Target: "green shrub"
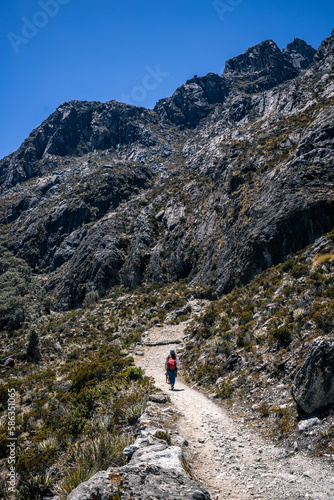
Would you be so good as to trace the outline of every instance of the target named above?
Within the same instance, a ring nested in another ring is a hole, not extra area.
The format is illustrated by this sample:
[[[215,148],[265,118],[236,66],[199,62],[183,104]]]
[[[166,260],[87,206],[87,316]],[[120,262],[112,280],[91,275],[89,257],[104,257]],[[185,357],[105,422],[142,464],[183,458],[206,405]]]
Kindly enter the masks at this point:
[[[99,299],[99,295],[97,291],[91,291],[86,294],[82,304],[83,308],[84,308],[88,307],[92,305]]]
[[[239,325],[241,326],[245,325],[251,321],[252,321],[253,317],[253,313],[250,311],[245,311],[241,313],[239,319]]]
[[[145,372],[144,371],[142,368],[138,367],[129,367],[125,373],[125,377],[129,380],[142,380]]]
[[[22,324],[25,318],[24,307],[24,300],[22,297],[14,295],[10,293],[4,291],[0,293],[0,329],[4,329],[6,326],[9,330],[13,330],[19,328]]]
[[[6,458],[7,457],[9,453],[8,442],[7,434],[4,432],[0,432],[0,459]]]
[[[4,410],[7,406],[8,398],[8,391],[9,387],[6,383],[6,385],[1,385],[0,388],[0,404]]]
[[[71,436],[75,438],[81,433],[85,426],[86,422],[90,415],[90,413],[87,407],[83,405],[73,407],[72,411],[60,422],[62,425],[61,427],[67,430]]]
[[[119,372],[120,369],[126,366],[127,362],[118,355],[112,356],[112,353],[109,360],[103,360],[105,359],[98,360],[94,359],[87,362],[83,362],[73,370],[70,377],[72,381],[74,390],[81,390],[88,382],[91,385],[110,377],[115,373]]]
[[[252,351],[255,344],[254,342],[250,340],[246,340],[244,343],[244,348],[245,352],[250,352]]]
[[[17,491],[18,489],[18,494],[17,498],[20,500],[41,500],[46,497],[52,496],[52,488],[54,484],[54,480],[49,474],[45,473],[41,473],[24,479],[24,481],[19,481]]]
[[[289,259],[281,265],[281,271],[286,272],[290,271],[293,268],[294,264],[294,259]]]
[[[334,298],[334,287],[332,286],[333,287],[329,287],[325,293],[326,298],[327,297]]]
[[[274,428],[272,430],[272,434],[279,439],[281,439],[289,435],[293,431],[296,424],[296,416],[293,410],[289,408],[289,409],[285,408],[277,407],[272,409],[272,411],[276,416],[274,424]]]
[[[0,498],[4,500],[12,500],[13,496],[11,492],[8,491],[8,485],[7,478],[5,479],[0,478]]]
[[[320,456],[325,454],[329,455],[333,455],[334,453],[334,424],[332,423],[329,428],[321,432],[319,437],[320,439],[319,443],[317,447],[317,452]]]
[[[331,303],[325,307],[321,307],[314,312],[312,316],[312,318],[318,328],[320,328],[323,332],[327,334],[331,332],[333,328],[334,322],[334,313],[331,304],[334,301],[331,301]]]
[[[160,439],[166,441],[169,446],[171,443],[171,437],[167,432],[160,430],[155,432],[154,437],[157,437],[155,438]]]
[[[141,403],[137,403],[133,404],[125,410],[125,417],[129,425],[134,425],[139,419],[143,413],[145,408],[145,403],[143,402]]]
[[[35,358],[39,356],[38,350],[39,340],[38,334],[35,328],[32,328],[28,336],[28,341],[26,351],[27,356],[31,358]]]
[[[59,449],[59,444],[56,438],[54,437],[49,437],[39,442],[37,448],[38,446],[38,450],[45,454],[51,454],[56,453]]]
[[[218,311],[212,307],[204,314],[203,318],[203,322],[204,326],[212,326],[214,323],[218,316]]]
[[[236,344],[238,348],[244,347],[246,342],[249,341],[249,338],[245,330],[244,329],[240,329],[238,332],[238,334],[236,340]]]
[[[270,414],[270,408],[267,402],[262,402],[259,407],[258,410],[262,418],[268,417]]]
[[[223,381],[219,386],[218,390],[216,393],[217,397],[219,397],[223,399],[225,399],[229,398],[231,394],[232,394],[234,389],[233,388],[229,381],[227,380],[228,381]]]
[[[291,271],[291,275],[295,278],[298,278],[308,273],[308,266],[305,264],[296,264],[292,267]]]
[[[196,367],[195,379],[196,381],[200,381],[206,375],[206,371],[207,371],[205,366],[203,365]]]
[[[37,446],[33,446],[27,450],[19,450],[19,456],[17,460],[16,469],[23,479],[27,479],[32,477],[40,473],[52,464],[56,451],[55,449],[49,450],[39,450]]]
[[[57,485],[55,489],[61,500],[66,500],[69,494],[78,486],[83,482],[88,480],[94,475],[95,471],[91,469],[90,464],[84,462],[80,462],[73,465],[73,466],[67,469],[61,482]]]
[[[25,314],[26,300],[23,298],[28,294],[31,280],[31,270],[24,260],[15,257],[0,241],[0,329],[7,327],[10,331],[19,328],[22,324],[25,318]]]
[[[87,480],[99,470],[104,470],[111,466],[119,466],[124,464],[126,459],[122,452],[124,448],[130,444],[130,438],[126,436],[120,436],[115,433],[107,432],[97,438],[90,440],[82,446],[78,446],[74,448],[69,457],[68,461],[71,467],[67,469],[62,480],[56,489],[62,500],[65,500],[72,490],[77,487],[80,483]]]
[[[212,332],[209,327],[205,326],[199,328],[197,334],[195,335],[199,338],[202,338],[207,339],[212,336]]]
[[[273,330],[272,329],[271,334],[275,340],[276,339],[280,344],[281,345],[285,347],[289,345],[291,343],[292,339],[292,335],[290,330],[287,326],[283,326],[281,327]]]

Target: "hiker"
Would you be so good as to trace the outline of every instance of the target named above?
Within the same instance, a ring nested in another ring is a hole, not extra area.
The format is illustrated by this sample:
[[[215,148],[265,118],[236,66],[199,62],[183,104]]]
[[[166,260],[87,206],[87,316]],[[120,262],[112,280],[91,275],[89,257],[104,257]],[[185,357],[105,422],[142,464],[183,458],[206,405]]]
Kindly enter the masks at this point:
[[[166,359],[165,363],[166,373],[166,382],[170,384],[171,386],[171,390],[175,389],[174,388],[175,383],[175,379],[177,375],[177,369],[180,364],[179,358],[176,355],[174,350],[171,350],[170,353]],[[168,382],[167,380],[168,377]]]

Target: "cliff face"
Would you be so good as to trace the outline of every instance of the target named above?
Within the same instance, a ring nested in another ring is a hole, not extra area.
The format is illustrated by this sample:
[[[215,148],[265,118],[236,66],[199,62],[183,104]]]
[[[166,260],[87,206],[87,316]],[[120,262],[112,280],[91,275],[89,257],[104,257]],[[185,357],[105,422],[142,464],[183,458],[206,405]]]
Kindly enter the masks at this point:
[[[158,102],[153,111],[111,101],[105,104],[74,101],[61,106],[33,132],[17,151],[0,162],[1,197],[0,222],[12,249],[35,269],[46,274],[48,290],[56,296],[60,308],[80,305],[88,292],[97,290],[102,296],[111,286],[122,283],[132,288],[144,281],[151,283],[183,278],[213,286],[218,295],[246,282],[258,272],[285,259],[287,255],[304,247],[332,228],[334,222],[333,161],[334,112],[333,51],[334,33],[321,44],[317,52],[301,40],[296,39],[282,51],[270,40],[249,49],[244,54],[227,61],[223,76],[211,74],[191,79],[174,92],[172,96]]]
[[[90,152],[110,150],[137,142],[147,148],[157,143],[157,137],[148,127],[158,120],[147,110],[111,101],[107,103],[71,101],[62,105],[46,120],[35,130],[16,152],[2,160],[0,167],[0,178],[2,187],[10,187],[34,177],[43,175],[59,164],[59,158],[82,156]]]

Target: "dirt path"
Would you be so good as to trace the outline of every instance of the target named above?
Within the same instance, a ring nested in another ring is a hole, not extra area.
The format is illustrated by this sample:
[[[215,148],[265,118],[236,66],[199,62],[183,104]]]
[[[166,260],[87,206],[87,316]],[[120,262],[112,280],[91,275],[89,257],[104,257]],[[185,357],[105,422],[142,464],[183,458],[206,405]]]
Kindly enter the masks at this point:
[[[228,499],[235,500],[259,499],[276,500],[287,499],[334,500],[334,480],[330,464],[317,460],[312,460],[300,454],[287,455],[284,449],[267,443],[257,434],[233,420],[224,409],[201,393],[177,380],[174,391],[170,391],[164,377],[164,360],[170,349],[177,350],[180,345],[173,342],[182,340],[186,323],[175,326],[165,326],[151,329],[145,341],[154,343],[169,340],[171,345],[144,346],[144,355],[136,358],[136,364],[145,369],[146,374],[153,377],[157,386],[168,394],[176,407],[183,414],[178,423],[178,433],[190,443],[185,452],[187,460],[196,478],[210,493],[213,499]]]

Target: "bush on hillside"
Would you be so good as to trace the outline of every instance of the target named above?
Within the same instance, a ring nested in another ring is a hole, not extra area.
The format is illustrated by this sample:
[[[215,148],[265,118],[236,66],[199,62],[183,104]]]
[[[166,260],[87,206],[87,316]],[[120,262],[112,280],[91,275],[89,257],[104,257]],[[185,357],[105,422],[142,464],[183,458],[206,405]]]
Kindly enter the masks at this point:
[[[29,291],[29,287],[31,280],[31,272],[29,267],[23,260],[16,257],[0,241],[0,329],[14,330],[20,327],[24,321],[25,317],[25,302],[24,298]]]
[[[282,327],[275,329],[271,332],[272,335],[279,343],[281,346],[286,347],[291,343],[292,339],[292,335],[290,329],[286,326],[282,326]]]

